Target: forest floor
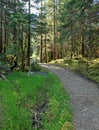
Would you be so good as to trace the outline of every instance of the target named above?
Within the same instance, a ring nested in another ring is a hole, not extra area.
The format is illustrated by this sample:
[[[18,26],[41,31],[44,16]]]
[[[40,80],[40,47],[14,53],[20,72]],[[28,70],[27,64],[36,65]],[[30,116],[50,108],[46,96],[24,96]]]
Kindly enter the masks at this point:
[[[86,58],[82,58],[81,60],[72,59],[66,58],[62,59],[58,59],[54,61],[49,62],[52,64],[53,64],[67,68],[68,68],[78,74],[85,78],[87,78],[87,79],[92,81],[98,84],[99,86],[99,58],[93,59],[92,58],[89,62],[88,60],[88,69],[87,66],[87,59]]]
[[[0,80],[0,130],[74,130],[73,119],[73,111],[70,102],[70,98],[68,94],[66,94],[66,92],[63,86],[63,85],[57,77],[52,72],[46,71],[44,68],[44,70],[33,72],[32,71],[26,72],[14,71],[9,74],[6,76],[7,80],[3,79]]]
[[[48,64],[42,64],[42,67],[44,67],[48,69],[57,75],[64,85],[64,86],[66,90],[70,96],[72,105],[74,109],[74,119],[75,129],[78,130],[99,130],[99,90],[98,85],[97,85],[89,80],[82,77],[69,70],[67,67],[67,69],[62,67]]]

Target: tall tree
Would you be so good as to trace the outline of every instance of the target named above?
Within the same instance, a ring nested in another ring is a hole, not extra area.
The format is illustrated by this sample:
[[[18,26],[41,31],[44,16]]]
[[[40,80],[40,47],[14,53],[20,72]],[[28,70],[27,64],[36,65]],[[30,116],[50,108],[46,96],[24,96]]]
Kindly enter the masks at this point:
[[[40,61],[42,64],[43,60],[43,28],[41,26],[41,39],[40,52]],[[42,0],[41,1],[41,15],[40,13],[41,17],[41,23],[42,25],[43,17],[43,5]]]
[[[30,0],[28,0],[28,45],[27,54],[28,62],[28,66],[30,66],[30,53],[31,41],[31,25],[30,12],[31,14],[30,9]]]
[[[0,2],[0,53],[2,53],[2,43],[3,45],[2,40],[2,25],[3,27],[2,22],[2,15],[3,5],[2,0]]]

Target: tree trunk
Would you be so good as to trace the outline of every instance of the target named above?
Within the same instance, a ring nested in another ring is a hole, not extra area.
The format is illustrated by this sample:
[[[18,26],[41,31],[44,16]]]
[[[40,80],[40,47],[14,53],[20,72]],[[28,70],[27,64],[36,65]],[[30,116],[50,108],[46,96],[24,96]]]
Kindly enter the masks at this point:
[[[27,56],[28,62],[27,60],[27,65],[30,66],[30,50],[31,42],[30,44],[31,40],[31,36],[30,23],[31,25],[30,18],[30,0],[28,2],[29,13],[28,11],[29,15],[28,13],[29,17],[28,15],[28,45],[27,52]]]
[[[16,23],[14,23],[13,36],[13,42],[16,46],[17,42],[17,38],[16,40],[17,34]],[[16,6],[16,0],[14,0],[14,14],[15,16],[17,11]],[[16,52],[16,47],[15,50]]]
[[[53,9],[54,13],[53,11],[54,15],[54,39],[53,52],[53,60],[57,59],[56,58],[56,15],[55,17],[56,13],[55,4],[55,0],[54,1],[54,5]]]
[[[42,64],[43,60],[43,37],[42,26],[41,28],[41,39],[40,52],[40,61]],[[42,0],[41,1],[41,17],[42,15],[42,7],[43,5]]]
[[[85,52],[85,48],[84,41],[84,36],[83,32],[84,34],[83,28],[83,24],[81,24],[81,32],[82,30],[81,35],[81,53],[84,57]]]
[[[61,42],[61,60],[63,57],[63,44]]]
[[[2,53],[2,48],[3,50],[2,45],[2,0],[1,1],[0,5],[1,3],[0,7],[1,5],[0,10],[0,18],[1,16],[0,21],[0,53]]]
[[[40,55],[40,60],[41,64],[43,61],[43,35],[41,33],[41,44],[40,48],[41,46]]]
[[[46,37],[46,31],[45,33],[45,61],[47,64],[47,48]]]
[[[6,11],[5,13],[5,21],[4,34],[4,54],[6,54],[6,50],[7,42],[7,35],[6,22]]]
[[[22,57],[22,59],[21,70],[24,71],[25,67],[25,56],[23,44],[23,35],[22,37],[20,45],[21,44]]]
[[[20,32],[19,30],[21,36],[20,39],[21,54],[22,55],[21,58],[21,70],[24,71],[25,67],[25,57],[24,44],[23,37],[23,33],[20,28]],[[23,23],[19,25],[21,26],[19,27],[22,27],[23,30]]]
[[[71,21],[70,31],[71,33],[71,42],[70,40],[71,44],[71,54],[70,55],[72,60],[73,58],[74,50],[74,46],[73,35],[72,30],[73,32],[72,20]]]

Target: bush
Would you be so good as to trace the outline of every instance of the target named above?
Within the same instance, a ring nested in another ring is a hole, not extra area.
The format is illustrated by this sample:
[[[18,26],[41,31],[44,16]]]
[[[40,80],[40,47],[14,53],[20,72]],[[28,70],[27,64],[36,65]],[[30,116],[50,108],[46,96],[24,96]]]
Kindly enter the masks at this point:
[[[0,63],[0,70],[3,71],[10,71],[10,67],[7,63],[1,62]]]
[[[30,70],[30,67],[29,66],[25,66],[25,69],[23,70],[28,71]]]
[[[40,71],[41,69],[37,62],[33,62],[32,64],[31,62],[31,71]]]
[[[70,59],[64,59],[63,63],[64,62],[65,65],[66,63],[71,64],[72,62],[72,60]]]

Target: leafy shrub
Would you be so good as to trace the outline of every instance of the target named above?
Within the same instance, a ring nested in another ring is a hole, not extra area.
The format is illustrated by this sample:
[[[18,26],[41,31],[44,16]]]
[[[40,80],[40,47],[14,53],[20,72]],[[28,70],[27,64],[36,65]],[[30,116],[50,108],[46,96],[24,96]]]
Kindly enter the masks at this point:
[[[72,123],[67,121],[66,121],[62,127],[62,129],[60,130],[74,130],[74,127]]]
[[[41,68],[40,67],[37,62],[33,62],[32,64],[31,62],[31,71],[40,71]]]
[[[5,71],[9,71],[10,69],[10,67],[8,63],[0,62],[0,70]]]
[[[71,64],[72,62],[72,60],[70,59],[64,59],[63,63],[64,62],[65,65],[66,63]]]
[[[28,71],[30,70],[30,67],[29,66],[25,66],[25,69],[23,70]]]

